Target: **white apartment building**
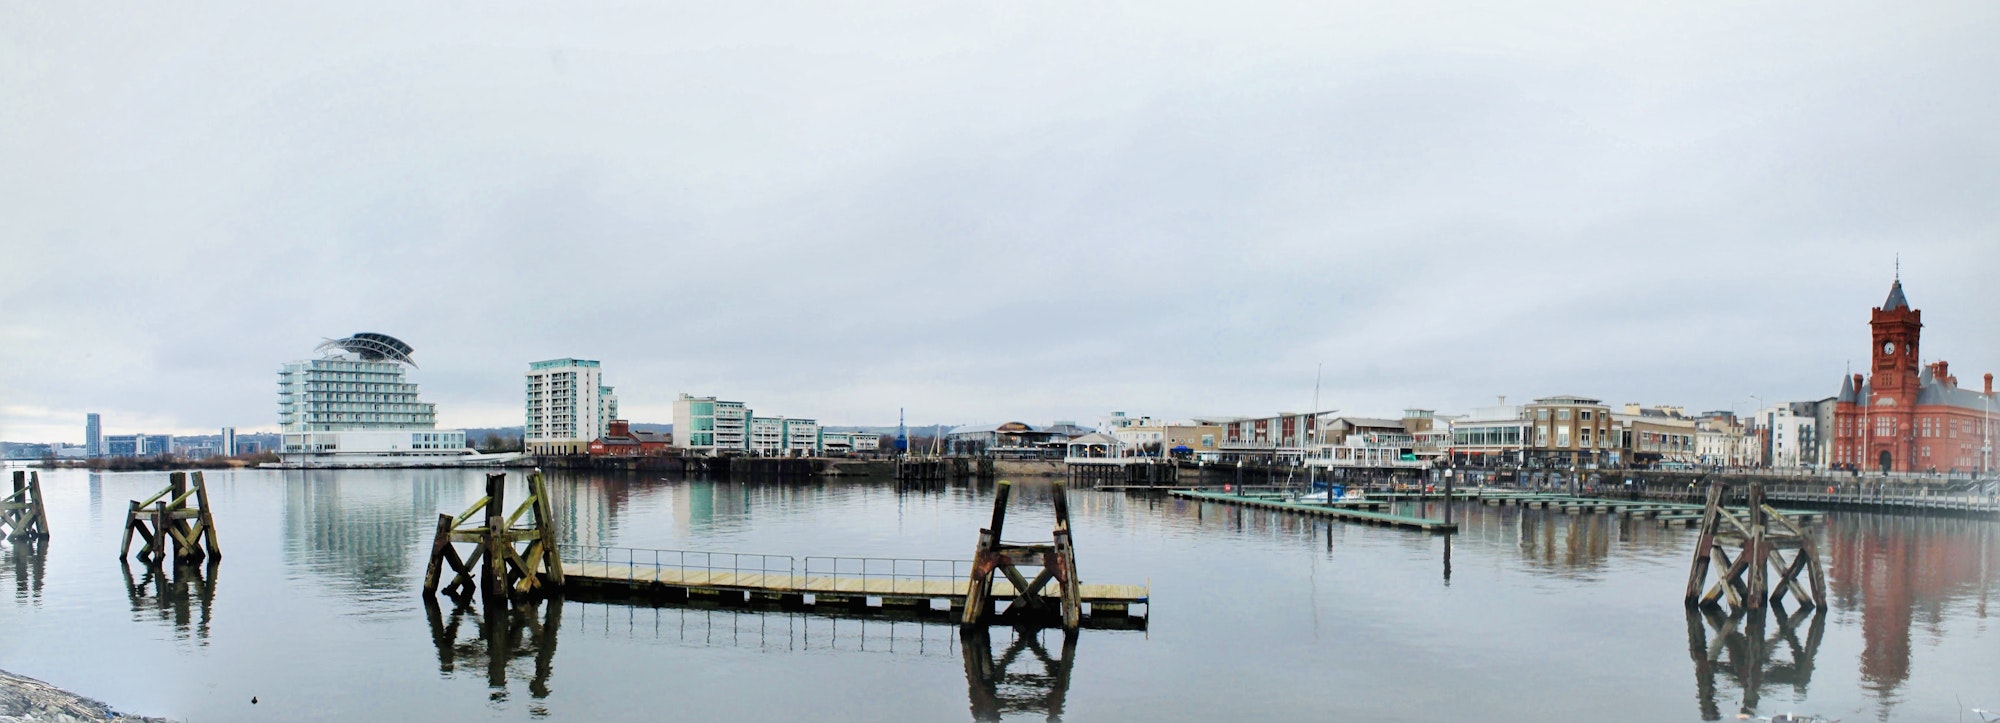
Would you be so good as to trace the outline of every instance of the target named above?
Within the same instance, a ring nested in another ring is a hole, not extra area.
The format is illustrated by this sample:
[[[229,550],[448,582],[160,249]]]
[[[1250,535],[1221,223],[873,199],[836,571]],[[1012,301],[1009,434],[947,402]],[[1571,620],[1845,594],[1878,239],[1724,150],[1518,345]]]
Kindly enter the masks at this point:
[[[1757,462],[1773,468],[1796,468],[1815,467],[1819,465],[1816,414],[1803,413],[1790,404],[1781,404],[1759,410],[1751,421],[1753,435],[1760,447]]]
[[[617,414],[617,403],[612,387],[603,385],[600,361],[564,358],[531,363],[525,375],[525,415],[523,432],[525,452],[537,455],[584,454],[590,442],[602,437]]]
[[[874,452],[879,450],[879,435],[867,432],[838,432],[822,431],[820,434],[822,451],[829,454]]]
[[[682,393],[674,404],[674,440],[676,446],[694,454],[711,455],[749,451],[749,422],[752,414],[743,402],[723,401],[713,396],[697,397]]]

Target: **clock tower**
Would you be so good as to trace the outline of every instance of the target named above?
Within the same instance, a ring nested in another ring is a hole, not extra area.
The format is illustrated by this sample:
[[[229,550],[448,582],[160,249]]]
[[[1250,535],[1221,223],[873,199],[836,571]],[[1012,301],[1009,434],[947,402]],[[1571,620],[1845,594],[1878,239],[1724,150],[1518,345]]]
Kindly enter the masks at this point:
[[[1898,278],[1893,284],[1884,305],[1872,311],[1871,325],[1873,344],[1869,387],[1866,467],[1872,469],[1911,470],[1916,439],[1915,415],[1917,398],[1921,388],[1918,351],[1921,326],[1921,311],[1910,308]]]

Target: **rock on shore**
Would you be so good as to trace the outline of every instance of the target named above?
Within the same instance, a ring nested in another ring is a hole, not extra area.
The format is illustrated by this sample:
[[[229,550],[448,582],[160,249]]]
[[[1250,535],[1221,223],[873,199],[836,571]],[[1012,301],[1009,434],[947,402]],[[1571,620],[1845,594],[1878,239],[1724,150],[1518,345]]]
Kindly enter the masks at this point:
[[[166,719],[130,716],[117,713],[103,703],[78,696],[41,681],[0,671],[0,723],[92,723],[102,721],[151,722],[166,723]]]

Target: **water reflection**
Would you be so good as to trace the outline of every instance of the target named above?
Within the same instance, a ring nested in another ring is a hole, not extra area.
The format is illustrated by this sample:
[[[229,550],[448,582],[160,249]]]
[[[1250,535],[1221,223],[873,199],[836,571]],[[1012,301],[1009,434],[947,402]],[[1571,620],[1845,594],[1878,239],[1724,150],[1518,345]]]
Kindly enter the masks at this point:
[[[994,655],[990,628],[982,626],[961,628],[959,633],[968,686],[971,714],[975,721],[999,721],[1005,715],[1015,713],[1045,714],[1047,721],[1060,721],[1068,692],[1079,633],[1073,630],[1053,633],[1061,636],[1061,658],[1052,657],[1040,637],[1043,632],[1008,629],[1014,638],[998,659]],[[1021,670],[1014,670],[1017,663],[1024,664]],[[1033,663],[1023,660],[1024,653]]]
[[[482,614],[476,614],[471,604],[456,604],[447,615],[435,599],[427,596],[424,603],[439,662],[439,672],[446,678],[453,677],[460,659],[483,665],[491,701],[504,702],[509,698],[510,677],[517,678],[522,674],[512,672],[518,661],[528,661],[527,688],[532,699],[538,701],[549,697],[554,658],[564,605],[560,597],[509,606],[504,604],[486,605]],[[461,628],[468,617],[475,622],[470,639],[461,640]],[[537,717],[547,716],[547,709],[538,703],[529,706],[530,713]]]
[[[210,556],[205,565],[171,565],[171,571],[162,566],[143,565],[139,576],[135,577],[131,566],[123,558],[119,561],[134,621],[142,621],[151,618],[170,624],[175,631],[177,639],[186,640],[191,636],[205,646],[209,637],[220,560]]]
[[[286,471],[283,519],[287,556],[303,557],[314,568],[339,580],[348,589],[384,595],[406,594],[411,577],[411,551],[423,536],[422,520],[434,518],[444,499],[457,500],[465,494],[467,476],[456,470],[397,470],[395,485],[380,484],[378,478],[360,477],[361,484],[345,484],[356,481],[355,473],[326,470]]]
[[[1774,604],[1768,614],[1775,624],[1769,625],[1765,611],[1727,613],[1715,608],[1687,608],[1688,650],[1694,664],[1698,700],[1703,721],[1721,719],[1718,678],[1730,680],[1743,693],[1739,714],[1755,714],[1767,687],[1790,686],[1796,699],[1804,699],[1813,673],[1816,655],[1826,628],[1826,613],[1821,609],[1786,612],[1780,604]],[[1787,654],[1781,659],[1776,655],[1781,649]],[[1767,633],[1767,627],[1775,627],[1775,631]]]
[[[2000,542],[1990,521],[1851,514],[1828,526],[1829,580],[1836,606],[1842,610],[1860,609],[1863,650],[1859,659],[1862,685],[1877,697],[1884,719],[1900,700],[1899,689],[1911,675],[1911,629],[1920,623],[1933,638],[1942,638],[1948,607],[1970,604],[1975,619],[1987,618],[1988,600],[2000,575]]]
[[[18,540],[4,546],[6,563],[1,569],[12,570],[16,591],[15,598],[18,603],[40,604],[46,563],[48,540]]]

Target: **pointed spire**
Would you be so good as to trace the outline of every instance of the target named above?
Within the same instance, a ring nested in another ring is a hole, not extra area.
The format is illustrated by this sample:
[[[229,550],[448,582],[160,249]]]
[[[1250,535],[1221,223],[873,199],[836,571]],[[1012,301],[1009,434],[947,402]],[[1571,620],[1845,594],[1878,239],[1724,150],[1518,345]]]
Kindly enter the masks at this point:
[[[1900,284],[1899,271],[1898,272],[1898,277],[1893,284],[1888,297],[1882,308],[1885,311],[1910,308],[1908,304]]]
[[[1856,391],[1853,378],[1844,374],[1841,389],[1837,398],[1837,402],[1847,402],[1851,403],[1856,401]]]

